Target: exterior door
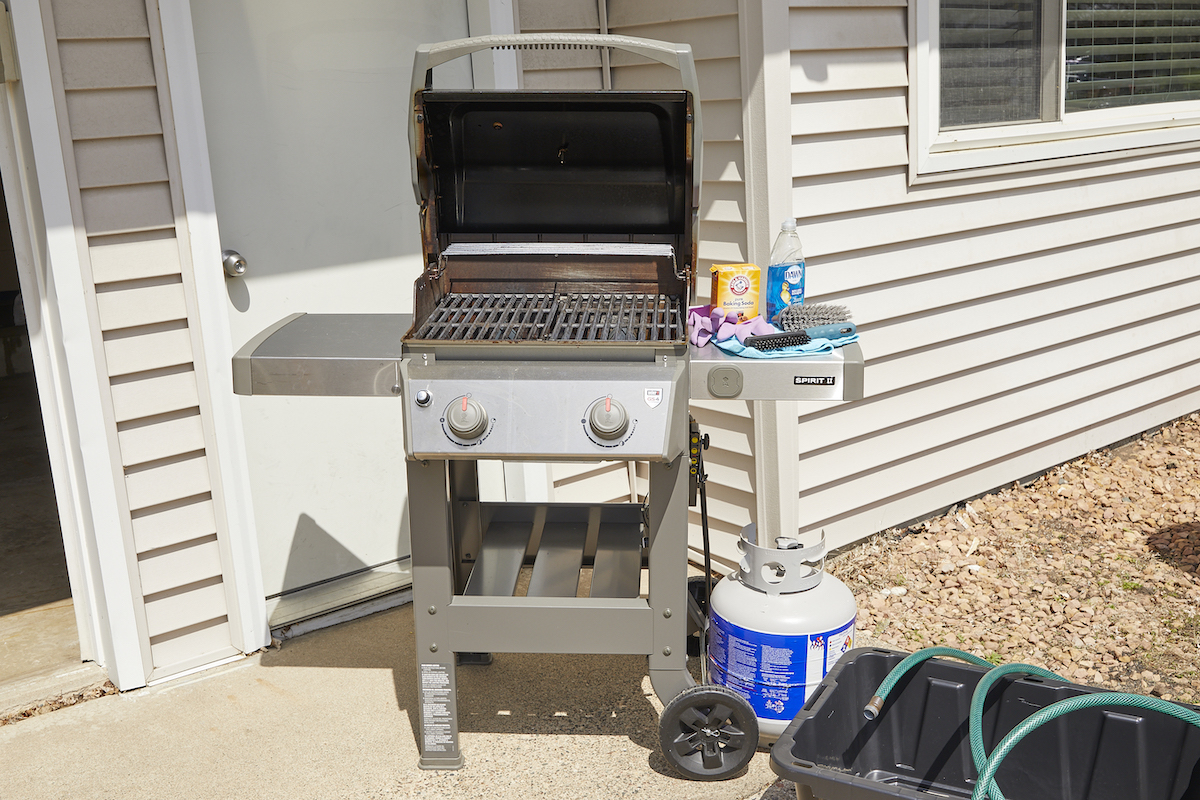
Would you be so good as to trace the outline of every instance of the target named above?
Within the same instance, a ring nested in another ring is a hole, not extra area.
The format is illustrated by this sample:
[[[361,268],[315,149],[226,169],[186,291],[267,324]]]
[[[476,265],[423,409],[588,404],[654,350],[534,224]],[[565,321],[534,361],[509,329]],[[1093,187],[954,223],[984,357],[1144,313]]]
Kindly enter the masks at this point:
[[[406,113],[413,52],[416,44],[468,36],[466,2],[431,3],[408,0],[205,0],[191,3],[221,245],[241,253],[248,265],[244,276],[226,281],[234,347],[291,313],[385,313],[411,311],[413,285],[421,267],[419,227],[410,174]],[[385,398],[241,397],[265,589],[272,628],[394,590],[408,583],[409,540],[400,404]],[[470,61],[464,59],[438,69],[440,87],[470,88]]]

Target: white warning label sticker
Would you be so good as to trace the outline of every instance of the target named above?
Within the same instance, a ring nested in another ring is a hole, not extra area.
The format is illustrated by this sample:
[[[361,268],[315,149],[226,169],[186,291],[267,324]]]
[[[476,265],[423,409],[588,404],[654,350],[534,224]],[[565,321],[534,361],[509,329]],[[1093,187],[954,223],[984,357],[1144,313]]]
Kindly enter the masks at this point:
[[[420,669],[421,711],[421,728],[425,753],[446,752],[456,747],[454,726],[451,710],[453,700],[448,666],[441,664],[421,663]]]

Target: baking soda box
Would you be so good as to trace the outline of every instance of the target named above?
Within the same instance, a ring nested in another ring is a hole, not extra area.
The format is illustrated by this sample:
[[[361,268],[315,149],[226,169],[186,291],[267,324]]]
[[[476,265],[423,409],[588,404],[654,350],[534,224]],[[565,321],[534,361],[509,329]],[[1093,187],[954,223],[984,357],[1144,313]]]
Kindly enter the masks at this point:
[[[712,279],[711,302],[714,307],[721,307],[728,313],[736,313],[741,320],[753,318],[759,314],[760,268],[753,264],[728,264],[711,266]]]

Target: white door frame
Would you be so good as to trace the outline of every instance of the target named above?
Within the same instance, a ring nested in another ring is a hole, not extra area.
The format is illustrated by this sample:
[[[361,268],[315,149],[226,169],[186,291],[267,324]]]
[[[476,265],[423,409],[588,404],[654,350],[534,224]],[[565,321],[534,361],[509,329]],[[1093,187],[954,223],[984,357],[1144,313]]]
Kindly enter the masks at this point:
[[[234,354],[211,173],[194,35],[189,0],[158,0],[175,138],[177,146],[200,328],[204,344],[215,453],[225,502],[231,575],[226,575],[237,595],[237,619],[229,619],[234,646],[248,653],[268,645],[271,640],[256,527],[250,489],[250,474],[240,407],[232,386],[232,358]]]

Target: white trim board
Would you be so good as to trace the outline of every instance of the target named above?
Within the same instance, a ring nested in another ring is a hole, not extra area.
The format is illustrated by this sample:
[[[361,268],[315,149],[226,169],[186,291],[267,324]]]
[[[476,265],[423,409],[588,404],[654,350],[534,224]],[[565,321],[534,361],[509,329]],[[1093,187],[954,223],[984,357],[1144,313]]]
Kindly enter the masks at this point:
[[[162,0],[158,3],[167,68],[174,130],[177,144],[199,319],[207,364],[207,384],[214,429],[211,454],[218,459],[228,527],[229,554],[233,571],[231,577],[237,597],[236,618],[230,619],[233,643],[245,652],[252,652],[271,642],[250,488],[250,480],[241,413],[232,385],[231,361],[234,352],[228,316],[219,227],[216,216],[191,13],[187,0]]]

